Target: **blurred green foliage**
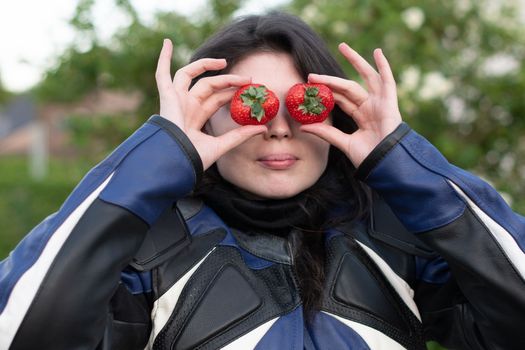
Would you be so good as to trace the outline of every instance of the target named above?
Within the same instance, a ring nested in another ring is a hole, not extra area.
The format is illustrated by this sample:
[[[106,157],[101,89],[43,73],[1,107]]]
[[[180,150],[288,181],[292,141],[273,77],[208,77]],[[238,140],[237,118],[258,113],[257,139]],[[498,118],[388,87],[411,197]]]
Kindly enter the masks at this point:
[[[0,76],[0,104],[2,104],[8,102],[11,98],[13,94],[7,90],[4,87],[1,75]]]
[[[322,0],[291,0],[283,8],[300,16],[322,35],[351,78],[361,80],[353,69],[337,52],[337,43],[346,41],[371,62],[373,48],[381,47],[389,59],[398,83],[400,106],[405,120],[417,131],[429,139],[451,162],[484,178],[496,187],[518,212],[525,213],[525,141],[521,135],[525,125],[525,68],[521,63],[525,55],[525,37],[520,34],[524,24],[519,19],[518,1],[514,0],[503,2],[461,0],[445,2],[439,1],[380,0],[376,1],[348,0],[333,2]],[[144,100],[136,114],[135,127],[158,110],[158,99],[154,76],[157,58],[163,38],[170,37],[175,46],[173,58],[173,72],[186,63],[192,51],[212,33],[238,13],[245,1],[239,0],[210,0],[207,5],[190,17],[171,12],[159,12],[151,25],[142,23],[129,0],[116,0],[120,10],[128,16],[129,24],[117,32],[109,42],[102,43],[97,37],[91,13],[95,0],[81,0],[71,21],[79,38],[59,59],[56,66],[47,72],[45,78],[35,91],[41,101],[76,101],[94,88],[109,88],[138,91],[144,94]]]
[[[445,350],[439,343],[432,341],[426,343],[427,349],[428,350]]]
[[[133,133],[138,123],[138,118],[126,115],[98,115],[94,118],[86,118],[85,115],[80,114],[76,115],[71,115],[65,122],[64,128],[66,128],[71,136],[71,146],[75,148],[76,152],[76,157],[78,160],[93,164],[100,159],[111,150],[115,148],[127,137]]]
[[[29,175],[29,161],[22,156],[0,158],[0,226],[2,230],[0,242],[0,260],[7,256],[9,252],[25,234],[29,232],[35,225],[49,215],[57,210],[70,192],[92,165],[92,163],[77,159],[71,160],[52,160],[49,165],[49,178],[45,181],[39,181],[32,179]]]
[[[174,44],[173,67],[174,71],[179,67],[186,64],[193,50],[222,25],[231,19],[234,13],[242,4],[243,0],[211,0],[206,8],[202,10],[197,18],[189,18],[174,12],[163,12],[157,13],[154,23],[150,25],[142,24],[129,0],[117,0],[116,3],[123,13],[127,14],[130,20],[129,25],[117,31],[109,43],[101,43],[95,33],[91,13],[94,0],[80,0],[74,17],[71,22],[79,39],[63,53],[54,67],[46,72],[45,77],[35,90],[36,96],[42,101],[72,102],[81,99],[87,92],[97,88],[107,88],[142,92],[145,98],[136,114],[144,116],[142,121],[158,110],[158,97],[154,76],[159,52],[164,38],[170,38]]]
[[[315,0],[293,0],[290,6],[291,10],[302,17],[326,39],[334,53],[339,42],[345,41],[371,62],[374,48],[380,47],[388,58],[397,81],[400,107],[404,120],[433,143],[450,162],[482,177],[496,187],[519,213],[525,213],[525,143],[522,133],[525,128],[525,67],[522,63],[525,56],[525,37],[517,1],[496,2],[487,0],[426,1],[390,0],[367,1],[361,0],[349,0],[334,2]],[[355,70],[337,54],[349,77],[360,81]]]

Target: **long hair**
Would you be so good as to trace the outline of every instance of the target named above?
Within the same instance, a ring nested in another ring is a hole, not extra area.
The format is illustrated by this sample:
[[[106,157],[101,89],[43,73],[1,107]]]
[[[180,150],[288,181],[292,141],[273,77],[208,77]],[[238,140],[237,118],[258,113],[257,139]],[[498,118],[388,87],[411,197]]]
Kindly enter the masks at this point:
[[[276,11],[263,15],[254,15],[238,18],[211,37],[197,49],[191,58],[191,62],[203,58],[225,58],[229,65],[222,71],[208,71],[193,80],[193,84],[201,78],[227,73],[235,64],[248,55],[262,51],[270,51],[288,53],[293,59],[295,67],[305,82],[309,73],[325,74],[345,78],[343,70],[330,53],[325,43],[309,26],[296,16]],[[290,239],[295,250],[295,269],[305,312],[311,316],[320,305],[324,282],[324,241],[322,233],[326,226],[335,225],[334,221],[328,222],[321,216],[326,210],[314,210],[308,213],[318,225],[313,229],[296,231]],[[307,191],[309,200],[316,202],[315,208],[325,209],[337,202],[344,201],[352,203],[351,212],[346,212],[345,220],[361,219],[367,215],[369,206],[369,196],[366,186],[353,177],[355,169],[351,162],[339,149],[330,147],[327,169],[317,184]],[[337,106],[332,111],[332,121],[334,126],[347,133],[353,133],[357,128],[355,122]],[[212,166],[205,174],[200,187],[196,190],[196,194],[209,190],[219,181],[223,181],[216,167]],[[305,211],[311,210],[304,206]]]

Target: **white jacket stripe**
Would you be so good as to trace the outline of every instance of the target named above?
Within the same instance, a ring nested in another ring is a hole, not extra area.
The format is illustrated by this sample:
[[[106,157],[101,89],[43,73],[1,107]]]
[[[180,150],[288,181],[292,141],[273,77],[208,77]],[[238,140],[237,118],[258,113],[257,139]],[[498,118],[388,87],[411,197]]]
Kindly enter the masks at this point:
[[[371,350],[405,350],[407,349],[394,340],[383,333],[375,329],[370,327],[338,316],[327,312],[322,311],[330,316],[335,318],[359,334],[367,344]]]
[[[167,291],[154,302],[151,315],[152,323],[152,329],[148,343],[145,349],[152,349],[156,338],[168,321],[178,301],[183,289],[191,277],[209,255],[216,248],[214,248],[202,259],[183,276]]]
[[[506,230],[483,211],[454,183],[450,181],[448,181],[454,189],[463,199],[488,229],[492,235],[504,252],[511,263],[520,274],[521,278],[525,280],[525,253],[520,248],[515,240]]]
[[[4,310],[0,315],[0,349],[8,349],[31,304],[37,293],[43,280],[46,275],[59,251],[80,219],[88,208],[95,200],[111,179],[112,174],[78,206],[57,229],[50,238],[41,254],[33,265],[23,274],[14,287],[10,295]]]
[[[407,306],[421,322],[421,317],[417,306],[413,298],[414,296],[414,292],[412,288],[398,275],[391,268],[377,253],[361,242],[357,241],[375,263],[380,269],[391,285]]]

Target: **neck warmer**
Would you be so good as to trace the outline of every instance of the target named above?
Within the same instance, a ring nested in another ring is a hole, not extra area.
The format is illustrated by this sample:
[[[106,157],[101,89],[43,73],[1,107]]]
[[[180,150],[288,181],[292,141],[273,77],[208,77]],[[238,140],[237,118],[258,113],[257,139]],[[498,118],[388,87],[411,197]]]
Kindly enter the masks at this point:
[[[292,227],[303,229],[313,229],[316,225],[316,217],[320,216],[320,209],[315,205],[313,200],[308,200],[308,193],[302,193],[296,196],[286,199],[275,200],[257,198],[227,182],[224,180],[215,185],[213,189],[202,194],[205,203],[213,209],[229,226],[246,231],[256,231],[269,232],[279,234],[287,233]]]

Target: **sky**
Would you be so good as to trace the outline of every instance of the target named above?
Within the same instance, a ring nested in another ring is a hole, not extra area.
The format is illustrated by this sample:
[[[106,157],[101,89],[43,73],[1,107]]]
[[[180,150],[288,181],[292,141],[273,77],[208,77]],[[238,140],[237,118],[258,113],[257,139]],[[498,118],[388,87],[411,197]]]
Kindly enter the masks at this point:
[[[53,65],[54,60],[68,45],[73,39],[73,33],[68,23],[73,14],[78,1],[72,0],[49,0],[45,1],[31,0],[15,0],[13,1],[0,1],[0,78],[4,87],[13,92],[20,92],[26,90],[38,82],[44,70]],[[188,15],[198,10],[205,4],[207,0],[131,0],[144,22],[151,21],[155,12],[160,10],[169,11],[176,11]],[[116,15],[114,0],[97,0],[94,10],[95,24],[101,38],[109,38],[116,29],[126,24],[126,17]],[[243,12],[255,13],[286,2],[286,0],[249,0]]]

